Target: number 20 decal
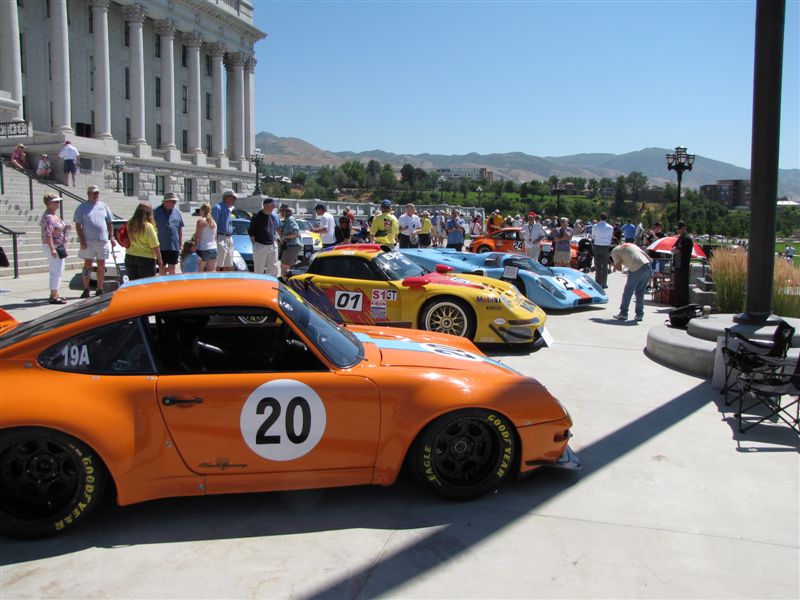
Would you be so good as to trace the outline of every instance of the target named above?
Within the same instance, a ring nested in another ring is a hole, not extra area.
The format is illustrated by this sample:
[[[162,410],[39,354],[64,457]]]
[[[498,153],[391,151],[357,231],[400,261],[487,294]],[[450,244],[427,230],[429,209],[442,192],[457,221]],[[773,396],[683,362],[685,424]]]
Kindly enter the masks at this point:
[[[322,438],[326,424],[326,411],[322,400],[312,388],[300,381],[281,379],[263,384],[253,391],[243,405],[240,417],[240,429],[245,442],[251,450],[263,458],[276,461],[287,461],[296,459],[310,452]]]

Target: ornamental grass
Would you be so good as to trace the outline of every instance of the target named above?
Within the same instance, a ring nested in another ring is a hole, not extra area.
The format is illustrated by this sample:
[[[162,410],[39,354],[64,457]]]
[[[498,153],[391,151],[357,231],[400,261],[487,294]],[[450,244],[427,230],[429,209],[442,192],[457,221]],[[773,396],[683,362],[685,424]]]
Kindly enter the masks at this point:
[[[720,313],[742,313],[745,307],[745,299],[747,272],[747,256],[744,252],[740,252],[727,248],[716,248],[709,262],[711,267],[715,290],[715,301]]]
[[[772,311],[776,315],[784,317],[800,317],[800,269],[784,260],[777,259],[774,272],[773,290]]]

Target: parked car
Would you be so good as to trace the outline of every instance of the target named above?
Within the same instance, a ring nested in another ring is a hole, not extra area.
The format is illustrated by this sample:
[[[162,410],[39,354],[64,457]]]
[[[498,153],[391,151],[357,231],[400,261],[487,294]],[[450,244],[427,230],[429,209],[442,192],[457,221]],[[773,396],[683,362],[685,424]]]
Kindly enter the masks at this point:
[[[479,254],[432,248],[430,249],[404,249],[400,251],[412,261],[427,269],[435,269],[439,263],[453,268],[455,273],[470,273],[495,278],[512,283],[527,297],[537,305],[546,310],[572,308],[583,305],[608,303],[608,298],[605,292],[592,277],[572,268],[562,267],[547,267],[529,257],[517,254],[503,253],[487,253]]]
[[[447,498],[468,499],[487,493],[507,479],[543,466],[578,468],[579,462],[568,446],[572,422],[565,408],[537,381],[485,356],[467,339],[421,331],[336,325],[273,278],[254,274],[208,273],[136,280],[111,293],[83,300],[24,324],[0,309],[0,533],[21,537],[40,537],[59,533],[83,523],[97,507],[108,489],[122,506],[165,497],[364,485],[392,485],[406,463],[424,487]]]
[[[502,281],[473,275],[455,275],[448,273],[453,268],[444,266],[431,272],[419,266],[400,253],[376,244],[353,244],[335,246],[315,254],[306,273],[292,277],[290,283],[305,299],[318,307],[331,303],[335,311],[334,317],[348,323],[363,324],[379,324],[422,329],[462,336],[479,343],[534,344],[548,344],[551,340],[545,328],[546,316],[542,310],[519,293],[513,285]]]

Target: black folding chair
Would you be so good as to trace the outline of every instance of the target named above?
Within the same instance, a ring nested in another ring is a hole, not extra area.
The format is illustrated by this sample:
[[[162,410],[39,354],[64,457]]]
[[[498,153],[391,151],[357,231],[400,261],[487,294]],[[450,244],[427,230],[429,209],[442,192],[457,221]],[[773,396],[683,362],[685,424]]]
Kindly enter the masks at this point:
[[[734,371],[745,374],[764,367],[765,359],[775,359],[779,361],[785,359],[796,330],[787,321],[781,320],[774,331],[772,340],[752,340],[728,328],[725,329],[725,344],[723,350],[723,354],[725,362],[725,382],[721,393],[725,394],[725,406],[729,405],[736,400],[741,399],[742,389],[736,379],[738,396],[733,399],[729,398],[729,393],[734,387],[731,383],[732,375]]]
[[[796,361],[765,359],[762,368],[753,370],[749,373],[741,373],[738,377],[742,392],[739,401],[739,408],[736,414],[740,433],[744,433],[767,420],[781,420],[792,428],[800,436],[800,358]],[[766,409],[766,414],[754,416],[756,420],[743,422],[749,412],[755,408]],[[786,369],[794,367],[793,372],[787,373]],[[784,401],[784,396],[790,396],[789,400]]]

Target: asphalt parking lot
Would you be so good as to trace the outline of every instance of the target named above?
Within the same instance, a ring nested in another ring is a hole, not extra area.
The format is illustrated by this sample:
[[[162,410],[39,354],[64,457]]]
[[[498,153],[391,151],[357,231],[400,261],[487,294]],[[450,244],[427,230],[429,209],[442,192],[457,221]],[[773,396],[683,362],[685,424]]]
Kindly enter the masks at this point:
[[[568,408],[574,421],[572,446],[585,466],[577,473],[544,469],[476,501],[456,504],[431,497],[406,476],[395,486],[169,499],[121,508],[109,502],[80,528],[58,538],[29,542],[0,540],[0,598],[173,598],[454,598],[611,597],[796,598],[800,596],[800,480],[798,436],[786,427],[770,425],[739,435],[730,410],[705,380],[668,369],[644,355],[647,329],[664,321],[667,307],[648,303],[643,323],[613,321],[625,277],[616,273],[609,278],[609,305],[549,316],[548,325],[556,345],[531,354],[488,348],[490,355],[539,380]],[[53,309],[45,303],[47,273],[15,279],[0,277],[0,305],[20,320]],[[78,297],[64,286],[65,297]]]

